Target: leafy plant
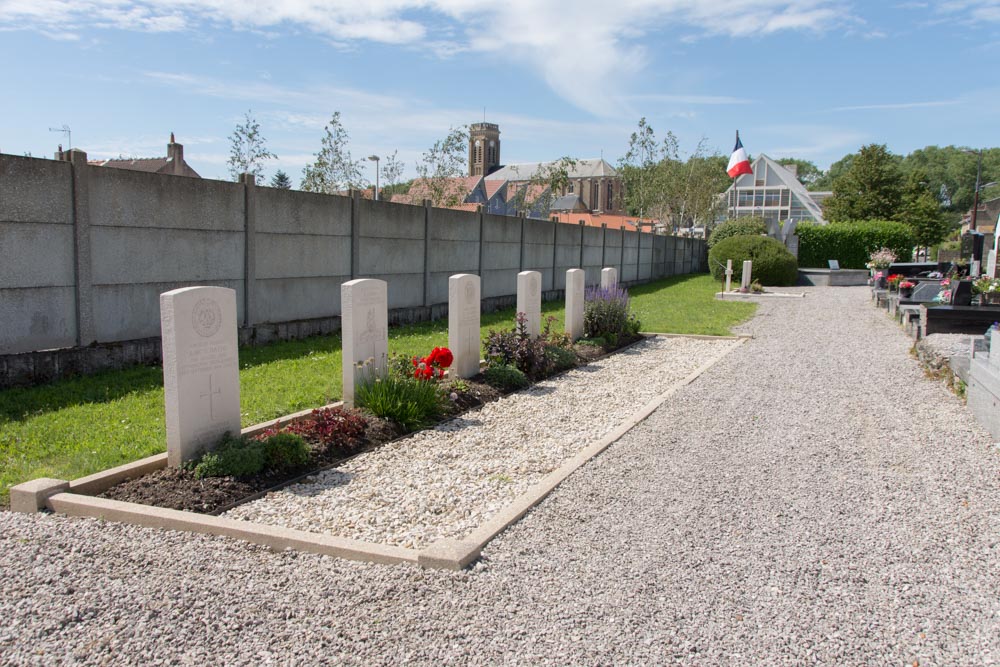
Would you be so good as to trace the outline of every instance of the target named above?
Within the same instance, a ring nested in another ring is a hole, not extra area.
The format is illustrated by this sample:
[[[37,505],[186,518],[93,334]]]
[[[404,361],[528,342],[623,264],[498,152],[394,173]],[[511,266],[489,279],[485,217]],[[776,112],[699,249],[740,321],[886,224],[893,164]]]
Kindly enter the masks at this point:
[[[367,370],[362,372],[362,379],[355,391],[355,404],[366,409],[377,416],[392,420],[408,431],[414,431],[428,426],[443,417],[446,407],[446,399],[442,389],[437,383],[420,380],[410,376],[402,377],[392,373]]]
[[[767,233],[766,223],[763,218],[757,217],[742,217],[727,220],[716,227],[712,232],[707,240],[706,245],[710,249],[722,240],[736,236],[760,236]]]
[[[506,392],[514,391],[528,386],[529,381],[526,375],[516,367],[511,365],[498,365],[488,367],[483,373],[484,381],[491,386],[501,391]]]
[[[265,441],[274,435],[288,433],[301,436],[304,440],[322,450],[333,448],[348,454],[360,448],[364,441],[364,435],[368,420],[357,412],[338,406],[337,407],[314,409],[309,417],[283,426],[281,425],[266,430],[257,435],[256,439]]]
[[[825,225],[806,223],[800,224],[796,230],[799,240],[799,266],[826,268],[830,259],[838,259],[841,269],[865,269],[875,251],[886,249],[902,262],[910,261],[915,241],[911,228],[900,222],[877,220],[856,222],[832,223]]]
[[[221,442],[213,451],[205,453],[194,465],[194,474],[196,478],[232,476],[237,477],[246,477],[256,474],[265,468],[267,460],[263,442],[242,437],[226,434]]]
[[[577,363],[577,358],[575,353],[570,349],[555,345],[546,345],[546,353],[552,361],[553,372],[559,372],[576,367]]]
[[[546,351],[546,343],[544,339],[531,337],[527,332],[526,325],[527,319],[525,313],[517,313],[515,328],[510,331],[501,331],[489,330],[485,345],[487,365],[491,367],[513,365],[528,377],[534,379],[539,379],[547,376],[552,368],[551,360]]]
[[[724,280],[724,270],[727,260],[733,260],[734,280],[741,280],[743,261],[752,260],[752,277],[757,278],[762,285],[794,285],[798,276],[798,265],[794,256],[777,240],[767,237],[737,236],[721,241],[709,252],[709,262],[713,277],[719,281]]]
[[[613,285],[607,288],[596,286],[588,288],[585,292],[584,321],[584,335],[588,338],[602,337],[610,345],[615,345],[622,336],[633,336],[638,332],[640,325],[639,320],[630,310],[628,291],[619,285]]]
[[[265,467],[276,470],[304,465],[309,461],[310,450],[304,438],[293,433],[284,432],[272,435],[263,441],[263,447],[265,458]]]

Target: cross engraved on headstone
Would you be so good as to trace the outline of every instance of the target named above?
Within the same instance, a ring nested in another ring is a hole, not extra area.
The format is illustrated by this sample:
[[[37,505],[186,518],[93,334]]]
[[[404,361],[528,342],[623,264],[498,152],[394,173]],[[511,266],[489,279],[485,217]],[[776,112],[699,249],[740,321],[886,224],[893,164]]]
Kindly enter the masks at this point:
[[[471,377],[479,372],[480,336],[480,277],[470,274],[458,274],[449,277],[448,345],[452,352],[454,359],[452,367],[452,374],[457,377]]]
[[[210,420],[215,422],[213,396],[217,395],[221,395],[221,388],[217,387],[213,391],[212,387],[213,381],[213,376],[209,373],[208,380],[208,391],[199,395],[200,399],[208,398]]]

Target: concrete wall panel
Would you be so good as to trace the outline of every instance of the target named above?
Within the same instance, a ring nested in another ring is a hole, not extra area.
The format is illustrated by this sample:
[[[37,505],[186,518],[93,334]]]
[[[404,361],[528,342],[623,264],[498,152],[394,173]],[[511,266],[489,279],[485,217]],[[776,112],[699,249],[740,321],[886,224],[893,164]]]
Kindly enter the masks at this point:
[[[70,163],[0,154],[0,222],[42,222],[72,225],[72,179]]]
[[[14,289],[0,289],[0,354],[11,354],[31,351],[74,346],[76,338],[75,295],[73,286]]]
[[[0,222],[0,288],[70,286],[75,285],[74,266],[74,229],[71,225],[40,223],[20,223]]]
[[[297,320],[336,316],[340,316],[340,285],[350,280],[350,275],[333,275],[308,277],[257,280],[257,306],[262,313],[266,313],[265,321],[277,323]]]
[[[520,246],[516,243],[490,243],[484,251],[483,256],[483,271],[502,270],[512,270],[515,274],[519,271],[520,253]]]
[[[244,253],[243,234],[231,232],[207,231],[188,229],[159,229],[97,226],[91,228],[92,280],[94,284],[114,284],[172,282],[185,282],[199,284],[203,281],[238,280],[243,278]]]
[[[458,241],[432,240],[430,244],[428,263],[431,272],[470,273],[477,273],[479,269],[478,265],[479,257],[479,246],[478,241]]]
[[[344,236],[349,237],[351,233],[351,201],[349,197],[261,187],[256,190],[256,232]]]
[[[419,274],[402,274],[398,273],[388,274],[367,274],[362,277],[387,281],[388,303],[388,309],[416,307],[423,305],[423,272]]]
[[[367,237],[361,239],[360,256],[360,265],[356,273],[360,277],[375,277],[375,274],[388,274],[392,273],[407,274],[423,274],[424,268],[424,244],[423,240],[380,238]]]
[[[347,275],[349,281],[351,256],[350,238],[341,236],[325,236],[309,234],[265,234],[257,233],[256,238],[256,279],[267,279]]]
[[[430,221],[430,240],[475,241],[478,245],[479,233],[479,213],[473,212],[445,209],[433,209]]]
[[[484,215],[484,241],[488,243],[500,242],[503,243],[519,243],[520,239],[521,219],[495,215]]]
[[[424,208],[415,206],[363,199],[359,199],[360,227],[359,232],[361,237],[367,237],[389,239],[395,239],[424,240]]]
[[[482,298],[513,295],[516,295],[517,271],[507,270],[485,270],[482,276],[481,293]]]

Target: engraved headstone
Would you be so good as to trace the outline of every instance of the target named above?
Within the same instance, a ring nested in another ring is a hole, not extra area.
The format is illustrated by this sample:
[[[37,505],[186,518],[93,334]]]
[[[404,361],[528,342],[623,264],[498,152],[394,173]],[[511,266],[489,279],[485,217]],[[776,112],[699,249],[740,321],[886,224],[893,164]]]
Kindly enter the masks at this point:
[[[571,269],[566,272],[565,305],[565,332],[575,341],[583,337],[584,321],[585,275],[584,269]]]
[[[452,374],[456,377],[467,378],[476,375],[479,371],[481,345],[480,314],[480,276],[468,274],[459,274],[449,277],[448,345],[453,355]]]
[[[942,285],[937,281],[920,281],[914,288],[910,298],[906,301],[915,302],[932,302],[942,290]]]
[[[612,267],[607,268],[603,268],[601,272],[601,287],[605,289],[618,284],[618,270]]]
[[[752,260],[745,260],[743,264],[741,280],[741,289],[748,290],[751,284],[752,266]]]
[[[985,275],[991,278],[997,278],[997,250],[990,250],[988,254]]]
[[[346,406],[353,407],[356,387],[365,373],[378,373],[385,369],[388,355],[387,338],[387,282],[375,279],[357,279],[341,284],[342,359],[343,399]]]
[[[537,338],[541,332],[541,274],[536,271],[524,271],[517,274],[517,285],[516,312],[526,314],[526,332],[533,338]]]
[[[240,434],[240,392],[238,367],[236,291],[220,287],[188,287],[161,293],[160,298],[165,413],[166,422],[168,465],[176,467],[217,445],[225,433]]]

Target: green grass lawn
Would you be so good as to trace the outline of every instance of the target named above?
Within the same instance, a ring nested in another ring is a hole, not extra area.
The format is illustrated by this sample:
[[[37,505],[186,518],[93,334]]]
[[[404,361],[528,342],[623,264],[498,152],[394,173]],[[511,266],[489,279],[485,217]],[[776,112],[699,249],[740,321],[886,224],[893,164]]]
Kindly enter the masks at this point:
[[[39,477],[73,479],[165,450],[162,375],[161,368],[139,367],[64,380],[45,386],[0,391],[0,503],[6,503],[10,485]],[[239,350],[242,422],[246,426],[340,399],[341,391],[341,340],[338,334]],[[707,275],[673,277],[631,290],[632,305],[642,321],[642,331],[726,335],[732,326],[747,319],[754,311],[754,304],[716,301],[713,296],[720,286]],[[410,356],[427,354],[435,346],[447,346],[447,320],[390,328],[389,351]],[[512,327],[513,308],[482,317],[482,331]],[[556,317],[555,331],[563,330],[563,302],[543,303],[543,315]]]

